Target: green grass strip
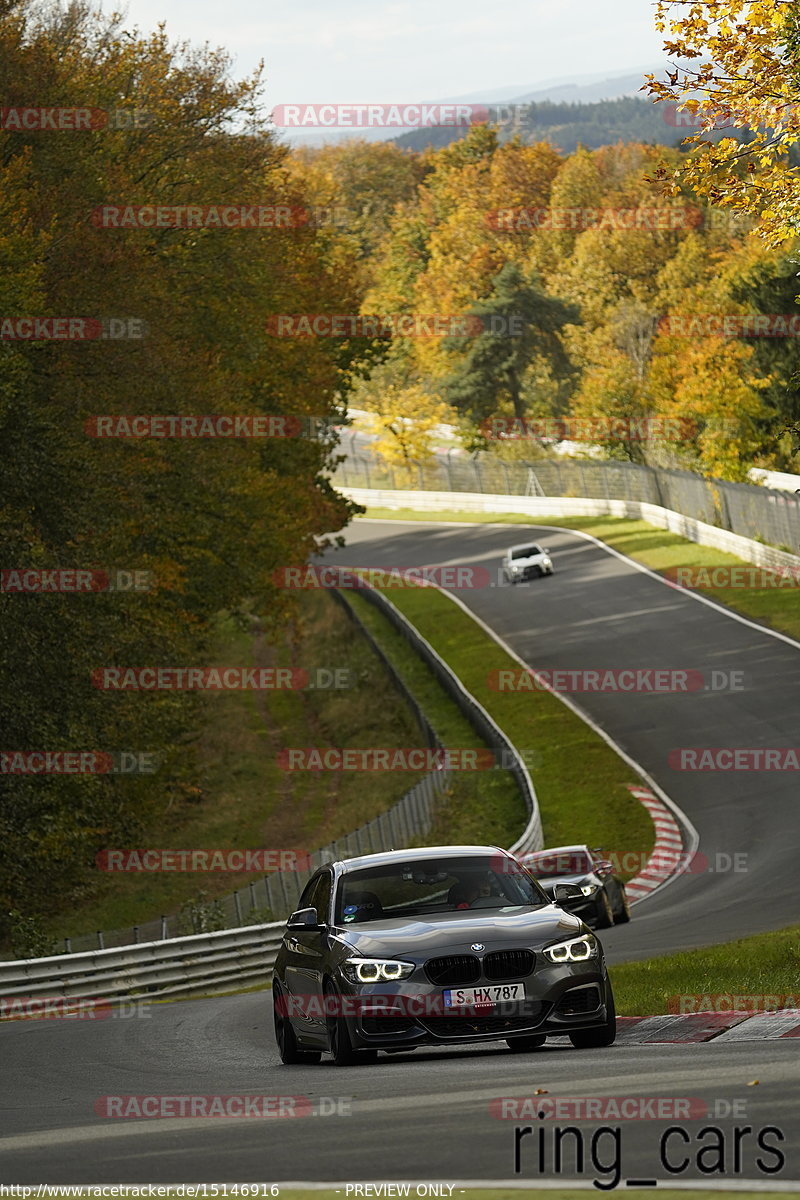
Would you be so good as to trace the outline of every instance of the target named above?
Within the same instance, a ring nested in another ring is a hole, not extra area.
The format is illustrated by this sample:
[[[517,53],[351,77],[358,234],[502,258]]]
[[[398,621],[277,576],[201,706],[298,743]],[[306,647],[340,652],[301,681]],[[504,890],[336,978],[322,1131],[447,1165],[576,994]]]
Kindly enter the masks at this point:
[[[425,839],[417,844],[482,844],[512,846],[527,823],[527,808],[513,778],[507,770],[497,768],[486,772],[453,771],[453,785],[439,802],[433,826]],[[348,592],[347,597],[358,617],[376,640],[408,686],[446,748],[484,748],[485,744],[422,659],[380,611],[357,593]],[[393,589],[390,599],[394,602],[396,597]]]
[[[755,1006],[759,997],[793,997],[796,1003],[787,1007],[800,1007],[800,924],[785,929],[752,936],[714,946],[616,966],[610,968],[618,1014],[623,1015],[649,1015],[681,1011],[680,997],[700,996],[701,1011],[714,1011],[715,996],[754,997],[752,1001],[740,1004],[746,1011]],[[692,1010],[684,1003],[684,1011]]]
[[[634,772],[597,734],[555,696],[546,691],[500,692],[491,691],[486,680],[491,670],[520,667],[473,619],[446,594],[430,587],[392,587],[388,596],[455,672],[469,692],[483,705],[524,758],[537,791],[546,844],[552,846],[579,842],[637,855],[637,861],[651,852],[654,842],[653,824],[645,809],[629,794],[626,784],[638,782]]]

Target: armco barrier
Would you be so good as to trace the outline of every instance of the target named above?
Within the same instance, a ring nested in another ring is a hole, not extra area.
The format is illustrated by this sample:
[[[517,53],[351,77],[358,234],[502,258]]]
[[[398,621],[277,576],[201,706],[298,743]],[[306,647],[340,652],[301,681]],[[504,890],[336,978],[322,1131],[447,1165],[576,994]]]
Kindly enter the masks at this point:
[[[436,492],[356,488],[339,486],[337,490],[359,503],[378,508],[413,509],[420,511],[455,511],[489,513],[521,513],[536,518],[610,515],[616,517],[642,520],[702,545],[713,547],[770,570],[788,569],[796,571],[800,566],[800,557],[750,539],[655,504],[631,500],[452,492]]]
[[[449,452],[410,466],[417,477],[413,484],[414,491],[510,497],[584,498],[650,504],[702,523],[794,553],[800,552],[800,496],[762,486],[704,477],[694,472],[648,466],[631,462],[575,458],[537,459],[524,463],[506,462],[489,452],[454,456]],[[408,471],[396,471],[376,456],[360,452],[352,435],[342,448],[348,451],[337,466],[333,482],[338,489],[405,490],[409,486]]]
[[[372,587],[359,588],[359,593],[377,607],[419,654],[478,734],[491,749],[500,752],[524,799],[528,813],[528,821],[522,834],[510,849],[512,853],[527,853],[543,847],[543,835],[536,793],[527,768],[513,745],[488,713],[463,685],[458,677],[410,621],[378,590]]]
[[[140,999],[224,992],[268,984],[286,922],[280,921],[195,935],[37,959],[22,959],[0,963],[0,998],[76,997],[115,1000]],[[512,853],[523,853],[542,848],[542,829],[535,791],[527,769],[509,740],[420,633],[382,594],[369,587],[358,590],[380,609],[424,659],[487,745],[503,752],[525,800],[529,818],[523,833],[510,849]],[[426,793],[414,798],[409,792],[398,804],[412,803],[409,813],[419,820],[421,811],[429,823],[434,790],[439,790],[449,777],[445,771],[424,778],[416,787]],[[320,862],[332,859],[340,847],[345,851],[341,858],[375,849],[374,845],[351,844],[352,834],[318,853]],[[396,841],[396,825],[385,823],[386,813],[369,824],[379,826],[382,835]],[[406,819],[398,826],[401,835],[409,842],[415,828],[408,814],[403,813]],[[420,715],[434,744],[442,745],[420,710]],[[345,600],[341,597],[354,620],[358,620]],[[406,684],[396,675],[402,689]]]
[[[59,997],[118,1000],[153,998],[231,990],[265,984],[270,978],[275,956],[283,934],[284,922],[267,924],[92,952],[0,963],[0,995],[3,999]]]

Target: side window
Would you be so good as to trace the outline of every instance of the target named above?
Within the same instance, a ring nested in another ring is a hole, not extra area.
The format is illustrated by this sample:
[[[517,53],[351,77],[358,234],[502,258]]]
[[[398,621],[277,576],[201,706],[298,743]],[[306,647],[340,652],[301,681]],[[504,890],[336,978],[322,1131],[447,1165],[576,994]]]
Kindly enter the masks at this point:
[[[329,914],[332,886],[332,878],[330,872],[326,870],[318,877],[317,885],[314,894],[314,898],[311,903],[317,910],[318,918],[320,922],[327,923],[329,919]]]
[[[330,872],[325,870],[313,877],[305,887],[297,907],[302,908],[312,907],[316,908],[319,919],[327,923],[332,884]]]
[[[320,882],[320,875],[315,875],[309,881],[303,891],[298,902],[297,907],[299,909],[310,907],[316,907],[314,896],[317,888]]]

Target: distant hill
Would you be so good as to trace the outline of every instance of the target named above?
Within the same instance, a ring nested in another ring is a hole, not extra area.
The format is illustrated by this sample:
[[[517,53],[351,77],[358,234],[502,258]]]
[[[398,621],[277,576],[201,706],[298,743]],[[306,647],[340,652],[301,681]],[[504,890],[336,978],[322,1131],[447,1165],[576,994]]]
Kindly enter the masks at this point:
[[[551,101],[555,103],[593,103],[599,101],[617,99],[621,97],[641,95],[641,89],[645,81],[644,77],[647,72],[662,76],[664,71],[652,66],[646,70],[611,76],[588,76],[580,77],[576,80],[558,81],[549,81],[532,90],[513,96],[515,103]]]
[[[570,103],[590,104],[600,100],[610,100],[639,94],[646,73],[664,76],[665,64],[651,63],[638,70],[631,68],[620,74],[599,73],[574,76],[562,76],[539,81],[493,88],[479,88],[467,94],[438,97],[396,97],[406,101],[448,104],[462,102],[488,105],[550,101],[557,103]],[[335,129],[321,129],[309,128],[285,130],[284,136],[289,143],[298,146],[311,146],[346,142],[356,138],[372,141],[395,140],[400,142],[405,134],[383,128]],[[434,131],[419,140],[423,146],[445,144],[456,138],[445,131],[445,138],[441,142],[432,140],[441,131]],[[409,129],[407,134],[412,135],[417,131]],[[391,98],[375,97],[377,101]]]
[[[639,142],[669,146],[678,146],[687,134],[696,131],[676,128],[665,119],[675,111],[671,106],[654,104],[647,99],[625,95],[619,98],[577,103],[546,100],[538,102],[510,101],[490,113],[497,118],[502,142],[517,134],[525,145],[545,140],[565,153],[571,153],[580,145],[593,149],[619,142]],[[413,130],[393,140],[398,146],[419,151],[429,147],[437,148],[445,146],[465,136],[467,130],[447,127]],[[736,136],[740,131],[727,131],[727,136]],[[724,135],[710,134],[712,138]]]

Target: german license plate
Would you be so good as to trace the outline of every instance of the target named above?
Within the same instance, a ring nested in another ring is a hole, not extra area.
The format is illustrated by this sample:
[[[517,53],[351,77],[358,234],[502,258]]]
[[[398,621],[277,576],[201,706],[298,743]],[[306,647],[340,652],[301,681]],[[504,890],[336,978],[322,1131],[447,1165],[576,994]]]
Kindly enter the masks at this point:
[[[492,984],[474,988],[450,989],[443,992],[445,1008],[478,1005],[492,1005],[503,1002],[523,1000],[525,995],[523,983],[512,984]]]

